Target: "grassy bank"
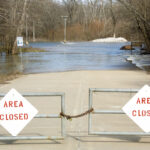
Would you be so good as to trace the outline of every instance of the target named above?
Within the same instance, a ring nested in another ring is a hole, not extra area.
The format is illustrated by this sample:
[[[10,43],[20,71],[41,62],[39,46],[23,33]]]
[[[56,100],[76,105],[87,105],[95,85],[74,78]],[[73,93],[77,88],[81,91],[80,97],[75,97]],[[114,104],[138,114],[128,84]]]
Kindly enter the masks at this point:
[[[38,48],[28,47],[22,47],[24,48],[19,48],[17,49],[17,53],[20,53],[21,51],[24,52],[46,52],[46,50]],[[3,49],[1,46],[0,48],[0,55],[6,54],[7,55],[11,55],[9,52],[11,51],[8,49]]]
[[[23,74],[19,72],[15,72],[17,73],[7,74],[0,74],[0,84],[5,84],[9,81],[17,78],[21,76]]]
[[[21,50],[23,52],[46,52],[46,50],[38,48],[29,47],[25,47],[17,50],[20,51]]]

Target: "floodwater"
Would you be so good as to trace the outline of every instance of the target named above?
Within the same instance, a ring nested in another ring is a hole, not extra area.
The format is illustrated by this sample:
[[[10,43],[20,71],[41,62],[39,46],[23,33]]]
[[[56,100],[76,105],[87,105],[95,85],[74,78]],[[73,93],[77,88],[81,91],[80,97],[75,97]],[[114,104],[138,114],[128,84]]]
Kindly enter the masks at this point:
[[[30,46],[37,48],[45,49],[47,51],[45,52],[34,52],[23,53],[19,55],[15,56],[0,56],[0,74],[9,74],[13,72],[22,72],[26,74],[32,73],[51,72],[69,71],[78,70],[116,70],[120,69],[122,70],[137,69],[134,65],[129,62],[125,60],[124,56],[129,54],[131,52],[127,51],[123,51],[119,50],[121,46],[127,44],[125,43],[104,43],[82,42],[69,42],[65,44],[60,42],[39,42],[37,43],[30,43],[29,47]]]

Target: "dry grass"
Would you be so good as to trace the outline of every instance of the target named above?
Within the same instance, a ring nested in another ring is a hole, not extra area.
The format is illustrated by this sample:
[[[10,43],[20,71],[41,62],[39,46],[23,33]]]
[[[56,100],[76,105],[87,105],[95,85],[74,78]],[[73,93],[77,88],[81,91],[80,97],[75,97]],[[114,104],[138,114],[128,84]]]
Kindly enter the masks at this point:
[[[24,52],[45,52],[47,51],[39,48],[25,47],[26,48],[21,48],[21,51]],[[20,49],[17,50],[20,51]]]
[[[7,81],[10,81],[19,77],[23,74],[22,73],[16,72],[17,73],[7,74],[0,74],[0,84],[5,84],[9,82]]]

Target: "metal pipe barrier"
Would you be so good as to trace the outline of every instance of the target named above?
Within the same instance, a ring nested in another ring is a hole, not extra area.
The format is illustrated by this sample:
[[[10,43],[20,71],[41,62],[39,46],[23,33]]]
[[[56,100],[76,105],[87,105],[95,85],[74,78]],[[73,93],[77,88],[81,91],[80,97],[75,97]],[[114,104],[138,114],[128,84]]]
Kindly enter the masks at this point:
[[[65,136],[65,118],[62,117],[58,114],[38,114],[33,118],[60,118],[61,120],[61,136],[49,136],[51,137],[47,136],[14,136],[16,137],[10,136],[0,136],[0,141],[15,140],[63,140]],[[61,112],[65,113],[65,93],[51,92],[49,93],[26,93],[22,94],[22,96],[27,97],[36,97],[39,96],[37,97],[49,96],[47,97],[52,96],[57,96],[61,97]],[[6,95],[4,94],[0,94],[0,97],[4,97]]]
[[[126,114],[123,111],[119,110],[115,111],[117,110],[95,110],[94,108],[94,111],[88,114],[88,134],[91,135],[114,135],[119,136],[117,135],[122,136],[122,135],[127,136],[150,136],[150,133],[140,132],[96,132],[91,130],[92,126],[92,114]],[[111,89],[95,88],[90,88],[89,91],[89,109],[93,108],[93,93],[96,92],[113,92],[128,93],[135,93],[139,91],[138,89]]]

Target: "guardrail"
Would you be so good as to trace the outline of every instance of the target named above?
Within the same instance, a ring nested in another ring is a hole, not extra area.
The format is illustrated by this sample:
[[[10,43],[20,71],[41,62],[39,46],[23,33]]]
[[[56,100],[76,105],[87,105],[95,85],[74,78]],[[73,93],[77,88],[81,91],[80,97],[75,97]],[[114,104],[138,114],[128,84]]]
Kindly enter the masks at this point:
[[[60,114],[39,114],[34,117],[35,118],[57,118],[61,119],[61,136],[49,136],[51,137],[47,136],[14,136],[16,137],[10,136],[0,136],[0,141],[13,140],[63,140],[65,136],[65,118],[61,117]],[[26,93],[22,94],[22,96],[27,97],[35,97],[39,96],[37,97],[53,96],[57,96],[61,97],[61,112],[65,113],[65,93],[51,92],[49,93]],[[4,97],[6,95],[4,94],[0,94],[0,97]]]
[[[92,125],[92,114],[126,114],[123,111],[119,110],[115,111],[117,110],[97,110],[93,109],[95,110],[89,114],[88,117],[88,134],[91,135],[126,135],[130,136],[130,135],[134,136],[132,135],[146,136],[150,136],[150,133],[140,132],[101,132],[91,131]],[[93,93],[96,92],[113,92],[134,93],[138,92],[138,89],[110,89],[96,88],[93,88],[89,89],[89,109],[93,108]]]

